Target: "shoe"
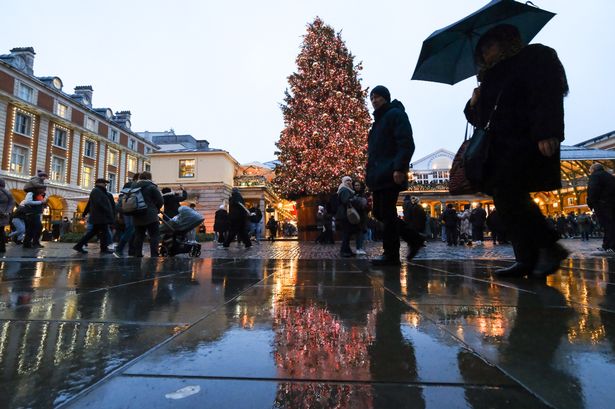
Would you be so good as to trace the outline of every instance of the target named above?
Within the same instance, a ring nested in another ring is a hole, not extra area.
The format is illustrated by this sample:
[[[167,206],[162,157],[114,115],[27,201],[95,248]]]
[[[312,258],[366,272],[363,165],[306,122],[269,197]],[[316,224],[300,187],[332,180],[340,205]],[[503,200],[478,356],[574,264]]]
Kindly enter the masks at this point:
[[[118,258],[122,258],[122,254],[116,251],[111,252],[113,253],[114,257]]]
[[[356,252],[357,255],[365,255],[366,253],[366,251],[362,249],[357,249]]]
[[[532,272],[532,267],[525,263],[515,262],[512,266],[505,268],[499,269],[494,272],[496,276],[501,278],[510,277],[517,277],[519,278],[530,275]]]
[[[398,256],[397,258],[385,256],[383,256],[370,260],[370,264],[373,266],[399,266],[402,264],[401,263]]]
[[[406,260],[409,261],[413,259],[421,248],[421,246],[414,245],[409,247],[408,253],[406,257]]]
[[[536,278],[543,278],[556,272],[560,267],[561,261],[567,258],[570,252],[556,242],[553,245],[547,248],[540,249],[538,261],[533,271],[532,276]]]
[[[33,243],[32,246],[32,248],[43,248],[46,246],[44,246],[39,243]]]
[[[100,252],[100,254],[114,254],[114,251],[109,249],[101,249]]]
[[[84,248],[77,245],[76,245],[72,247],[74,250],[82,254],[86,254],[88,253]]]

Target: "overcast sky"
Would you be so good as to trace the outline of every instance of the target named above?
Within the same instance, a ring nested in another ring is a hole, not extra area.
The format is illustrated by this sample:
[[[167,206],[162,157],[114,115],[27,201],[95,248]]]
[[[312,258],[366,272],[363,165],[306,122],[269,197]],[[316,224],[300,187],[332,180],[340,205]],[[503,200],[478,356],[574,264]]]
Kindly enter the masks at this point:
[[[463,138],[465,120],[461,111],[476,82],[474,77],[454,86],[410,80],[423,40],[434,31],[464,17],[489,1],[485,0],[396,1],[330,0],[257,1],[133,0],[84,1],[80,0],[24,0],[4,4],[4,20],[0,28],[0,55],[14,47],[33,46],[37,54],[34,69],[37,76],[57,75],[63,80],[66,92],[71,93],[75,85],[92,85],[94,89],[93,106],[132,111],[133,131],[160,131],[172,128],[179,134],[191,134],[198,139],[207,139],[213,147],[227,150],[241,163],[272,160],[283,122],[280,108],[288,76],[296,69],[295,62],[307,23],[318,16],[339,31],[351,51],[365,67],[361,74],[364,87],[384,84],[405,104],[413,127],[416,146],[414,161],[441,147],[455,151]],[[566,101],[566,144],[573,144],[614,130],[615,64],[615,2],[611,0],[536,0],[535,5],[558,14],[534,40],[556,48],[567,71],[571,92]]]

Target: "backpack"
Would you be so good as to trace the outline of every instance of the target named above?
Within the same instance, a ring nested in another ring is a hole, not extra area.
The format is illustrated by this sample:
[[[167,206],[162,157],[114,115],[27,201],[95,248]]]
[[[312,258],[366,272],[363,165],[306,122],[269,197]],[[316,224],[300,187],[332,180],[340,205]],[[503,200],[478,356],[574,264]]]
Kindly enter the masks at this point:
[[[148,207],[146,203],[142,192],[141,187],[135,187],[131,188],[125,188],[121,190],[118,202],[118,207],[120,212],[126,215],[134,215],[142,213],[146,211]]]

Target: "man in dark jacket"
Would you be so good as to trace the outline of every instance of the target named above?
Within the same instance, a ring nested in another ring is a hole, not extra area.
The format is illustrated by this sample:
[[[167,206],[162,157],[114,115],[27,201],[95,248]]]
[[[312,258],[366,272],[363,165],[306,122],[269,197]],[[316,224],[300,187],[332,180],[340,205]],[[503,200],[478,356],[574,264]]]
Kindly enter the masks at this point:
[[[246,248],[250,248],[252,245],[248,233],[248,218],[249,212],[245,205],[245,202],[238,188],[233,188],[229,200],[229,215],[230,229],[223,245],[224,248],[228,248],[237,235],[244,244]]]
[[[415,148],[411,126],[403,105],[397,100],[392,101],[388,89],[383,86],[377,86],[370,92],[370,98],[374,111],[374,121],[368,137],[368,157],[366,173],[366,184],[373,193],[373,215],[384,224],[383,241],[384,255],[371,261],[373,265],[400,265],[399,255],[400,243],[400,236],[409,244],[408,260],[415,256],[420,248],[423,241],[419,234],[407,227],[397,214],[396,205],[399,193],[407,187],[407,174],[409,170],[409,164]]]
[[[417,196],[410,197],[407,195],[404,199],[403,208],[404,220],[409,227],[414,231],[421,233],[425,232],[426,226],[427,216],[425,210],[420,204],[420,200]]]
[[[483,243],[484,237],[484,230],[487,217],[486,211],[483,208],[482,203],[478,203],[476,208],[472,210],[469,220],[472,230],[472,239],[475,244],[479,245]]]
[[[178,210],[181,203],[187,199],[187,193],[180,184],[180,193],[173,192],[170,188],[166,187],[162,189],[162,193],[164,204],[164,212],[165,220],[168,220],[178,215]]]
[[[457,231],[459,220],[457,213],[452,204],[448,203],[445,211],[441,214],[441,219],[444,225],[446,231],[447,245],[450,246],[457,245]]]
[[[549,226],[536,203],[531,199],[530,192],[555,190],[561,187],[560,162],[560,144],[564,139],[564,108],[563,99],[568,91],[565,71],[554,50],[541,44],[524,45],[518,29],[511,25],[504,24],[493,27],[480,38],[475,51],[480,83],[465,107],[467,120],[475,126],[484,129],[489,122],[489,138],[491,142],[480,190],[492,195],[508,236],[512,242],[515,253],[516,263],[508,268],[497,270],[496,275],[517,277],[530,276],[541,278],[556,272],[568,252],[557,243],[558,235]]]
[[[164,203],[162,195],[157,186],[151,180],[152,176],[150,172],[145,171],[140,174],[138,182],[132,187],[140,188],[145,202],[148,208],[142,212],[133,215],[133,221],[135,228],[134,246],[135,248],[135,257],[143,257],[142,250],[146,232],[149,236],[151,257],[157,257],[159,244],[159,222],[158,215]]]
[[[615,250],[615,177],[606,171],[601,164],[595,163],[590,168],[591,173],[589,178],[588,187],[587,203],[588,207],[594,211],[598,219],[604,230],[603,249],[609,251]]]
[[[72,249],[84,254],[88,253],[83,247],[91,238],[97,235],[100,241],[100,250],[101,254],[112,253],[108,248],[109,242],[108,243],[109,236],[108,232],[109,226],[115,222],[115,203],[112,194],[107,191],[107,185],[110,181],[100,178],[95,180],[95,186],[91,191],[88,203],[89,215],[89,222],[93,228],[87,232]]]
[[[134,234],[135,230],[133,220],[133,216],[125,214],[119,216],[122,217],[124,222],[124,230],[121,236],[118,244],[114,252],[114,256],[119,258],[122,257],[124,248],[128,243],[128,256],[135,256],[134,245]],[[122,195],[134,186],[135,186],[139,179],[140,173],[135,173],[132,180],[125,183],[120,193],[120,201],[122,196]]]

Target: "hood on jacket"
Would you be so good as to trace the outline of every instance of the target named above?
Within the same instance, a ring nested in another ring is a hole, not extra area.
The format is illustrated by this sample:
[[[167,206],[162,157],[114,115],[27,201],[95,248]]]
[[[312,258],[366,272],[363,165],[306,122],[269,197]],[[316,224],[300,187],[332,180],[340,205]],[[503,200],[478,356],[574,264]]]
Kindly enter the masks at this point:
[[[373,112],[374,117],[377,121],[380,118],[387,112],[391,109],[396,108],[401,110],[405,113],[405,109],[404,105],[398,100],[396,99],[388,103],[384,104],[381,108]]]

